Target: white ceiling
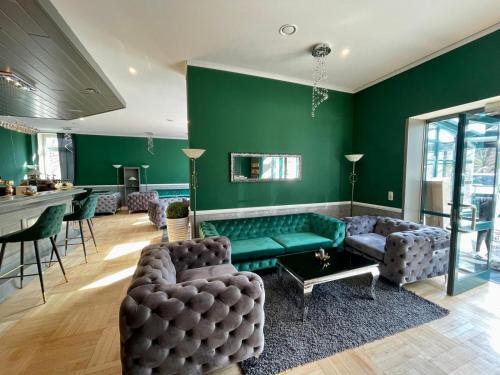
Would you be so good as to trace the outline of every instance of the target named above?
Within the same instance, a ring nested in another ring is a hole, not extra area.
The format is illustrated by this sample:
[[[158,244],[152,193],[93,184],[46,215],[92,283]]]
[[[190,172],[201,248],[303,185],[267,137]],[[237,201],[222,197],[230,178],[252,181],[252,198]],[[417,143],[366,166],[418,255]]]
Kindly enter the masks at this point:
[[[390,0],[271,0],[50,0],[126,101],[127,105],[125,109],[70,122],[45,120],[28,120],[30,124],[42,129],[58,130],[65,126],[71,126],[75,132],[82,133],[140,136],[152,131],[158,137],[187,138],[187,120],[185,78],[186,60],[196,65],[215,67],[310,84],[312,61],[309,50],[316,43],[326,41],[333,45],[333,52],[328,61],[329,86],[352,93],[389,74],[488,28],[488,32],[498,29],[500,18],[500,0],[426,0],[412,1]],[[279,27],[286,23],[298,24],[298,32],[290,37],[283,37],[278,32]],[[347,48],[351,51],[346,57],[342,57],[340,51]],[[129,67],[136,68],[137,75],[129,74]]]

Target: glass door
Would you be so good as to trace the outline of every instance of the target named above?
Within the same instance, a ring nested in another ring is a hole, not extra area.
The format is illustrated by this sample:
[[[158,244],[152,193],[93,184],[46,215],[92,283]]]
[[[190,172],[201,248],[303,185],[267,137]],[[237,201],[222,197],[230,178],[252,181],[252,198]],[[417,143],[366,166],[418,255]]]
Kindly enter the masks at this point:
[[[447,290],[448,294],[453,295],[466,291],[489,280],[495,220],[495,206],[497,191],[497,169],[499,126],[500,122],[497,118],[480,113],[459,115],[456,143],[455,169],[453,183],[450,218],[451,239],[449,280]]]

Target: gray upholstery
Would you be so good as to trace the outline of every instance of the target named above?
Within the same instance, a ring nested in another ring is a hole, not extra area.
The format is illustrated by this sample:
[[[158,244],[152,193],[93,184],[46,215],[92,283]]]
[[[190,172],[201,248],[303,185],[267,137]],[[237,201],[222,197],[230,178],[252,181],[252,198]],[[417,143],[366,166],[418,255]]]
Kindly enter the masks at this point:
[[[370,256],[380,261],[384,260],[386,237],[375,233],[361,233],[363,234],[352,235],[346,238],[345,243],[350,246],[357,249]]]
[[[169,205],[174,202],[185,202],[186,205],[189,206],[189,198],[177,197],[171,198],[161,198],[148,201],[148,214],[149,220],[158,228],[156,229],[166,228],[166,211]]]
[[[120,206],[121,194],[118,192],[103,192],[98,194],[98,201],[95,213],[101,214],[102,213],[110,213],[114,214],[118,210]]]
[[[120,309],[120,323],[122,370],[124,374],[198,374],[261,354],[264,343],[264,289],[262,279],[256,274],[249,272],[237,272],[230,263],[231,244],[226,237],[212,237],[207,239],[148,245],[142,252],[136,272]]]
[[[213,277],[220,276],[227,274],[230,274],[238,272],[234,266],[230,264],[220,264],[222,265],[202,267],[198,268],[185,270],[178,273],[177,278],[177,282],[182,282],[194,280],[199,279],[205,279]]]
[[[440,228],[435,228],[397,219],[374,216],[357,216],[343,219],[346,224],[346,233],[345,248],[349,251],[380,261],[382,275],[389,280],[400,285],[433,277],[447,274],[448,270],[450,238],[449,232]]]

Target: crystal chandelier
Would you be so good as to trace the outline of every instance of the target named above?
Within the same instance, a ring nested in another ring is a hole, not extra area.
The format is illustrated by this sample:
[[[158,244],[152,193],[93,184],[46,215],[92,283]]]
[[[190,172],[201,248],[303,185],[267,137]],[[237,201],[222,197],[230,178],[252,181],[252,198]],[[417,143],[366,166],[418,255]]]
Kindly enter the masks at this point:
[[[314,60],[313,65],[313,72],[312,76],[313,80],[312,101],[312,110],[311,115],[314,119],[316,110],[320,104],[328,99],[328,89],[319,86],[325,84],[327,80],[326,58],[331,52],[331,46],[327,43],[319,43],[313,47],[311,54],[312,54]]]
[[[25,80],[16,74],[12,72],[4,71],[0,71],[0,80],[12,85],[16,88],[19,89],[26,91],[36,91],[36,88]]]
[[[11,121],[0,120],[0,127],[4,128],[8,130],[14,131],[26,134],[31,135],[38,133],[39,131],[38,129],[31,127],[28,126],[18,121],[10,122]]]
[[[73,152],[73,142],[71,132],[70,134],[71,128],[69,127],[64,127],[63,130],[65,131],[64,134],[64,147],[67,151],[72,152]]]
[[[153,135],[155,135],[151,132],[146,132],[147,140],[147,151],[152,155],[154,155],[154,142]]]

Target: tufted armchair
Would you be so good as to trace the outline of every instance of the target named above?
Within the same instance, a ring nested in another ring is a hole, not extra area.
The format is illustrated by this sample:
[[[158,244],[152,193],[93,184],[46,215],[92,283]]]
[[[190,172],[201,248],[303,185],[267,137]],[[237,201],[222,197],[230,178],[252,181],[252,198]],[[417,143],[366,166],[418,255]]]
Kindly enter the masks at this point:
[[[264,287],[261,278],[256,274],[248,272],[239,272],[230,264],[231,244],[224,236],[203,239],[151,245],[144,248],[130,286],[120,309],[121,358],[123,374],[197,374],[260,355],[264,344]]]
[[[447,274],[448,270],[450,238],[449,232],[441,229],[392,218],[373,216],[356,216],[343,219],[346,224],[346,230],[345,249],[379,261],[382,276],[399,285]]]
[[[110,213],[115,214],[117,210],[118,210],[120,206],[121,194],[118,192],[96,192],[98,195],[98,201],[97,206],[95,212],[99,214],[106,213]]]
[[[129,213],[141,211],[148,211],[148,202],[151,200],[158,200],[158,192],[154,191],[142,192],[134,192],[127,195],[127,205]]]
[[[186,205],[189,206],[189,198],[177,197],[172,197],[170,198],[160,198],[156,200],[150,200],[148,203],[148,216],[150,221],[159,229],[166,227],[166,212],[168,205],[174,202],[185,202]]]

